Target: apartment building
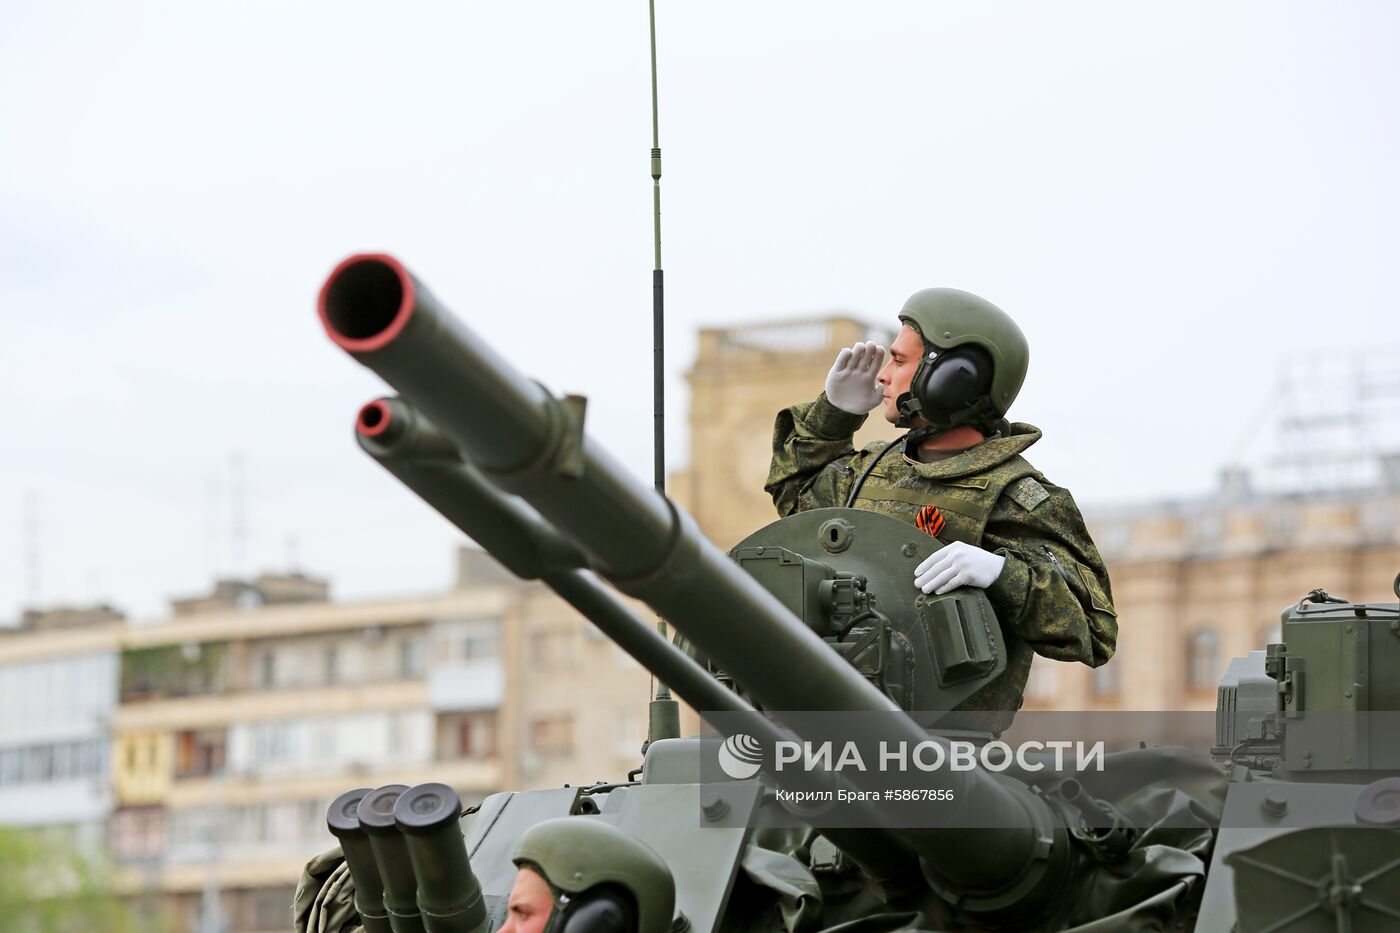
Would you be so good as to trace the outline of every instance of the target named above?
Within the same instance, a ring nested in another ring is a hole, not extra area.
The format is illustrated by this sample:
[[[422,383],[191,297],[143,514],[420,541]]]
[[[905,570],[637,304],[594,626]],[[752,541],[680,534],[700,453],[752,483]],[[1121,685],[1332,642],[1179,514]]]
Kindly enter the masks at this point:
[[[172,620],[128,628],[122,638],[118,707],[113,723],[113,783],[117,804],[110,823],[110,849],[135,889],[162,892],[177,929],[192,929],[210,901],[206,891],[217,888],[219,909],[235,931],[283,929],[299,868],[311,854],[335,844],[323,825],[327,803],[352,786],[440,781],[454,785],[470,801],[500,787],[504,776],[493,738],[503,691],[498,642],[510,595],[500,586],[476,587],[440,597],[361,604],[329,603],[324,585],[308,580],[300,592],[278,593],[273,578],[247,584],[225,580],[208,597],[176,601]]]
[[[112,807],[109,760],[111,725],[117,701],[117,633],[122,627],[120,614],[104,606],[82,609],[68,608],[25,612],[18,629],[0,630],[0,768],[0,824],[30,828],[44,832],[63,845],[91,854],[100,853],[105,840],[107,820]]]
[[[294,885],[306,860],[335,844],[323,823],[328,802],[350,787],[438,781],[452,785],[468,804],[498,790],[621,779],[640,763],[650,677],[551,592],[513,579],[478,551],[462,550],[458,588],[436,596],[357,603],[332,602],[325,583],[295,574],[220,581],[209,594],[173,601],[171,619],[137,624],[107,620],[66,629],[27,627],[0,640],[0,821],[67,835],[114,859],[122,886],[163,918],[171,933],[199,931],[213,910],[229,933],[286,930]]]

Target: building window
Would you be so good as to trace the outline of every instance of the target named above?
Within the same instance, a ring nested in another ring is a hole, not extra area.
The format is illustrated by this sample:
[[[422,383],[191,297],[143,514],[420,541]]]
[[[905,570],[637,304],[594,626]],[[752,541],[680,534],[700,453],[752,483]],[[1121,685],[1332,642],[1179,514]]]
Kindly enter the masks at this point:
[[[499,655],[499,620],[456,620],[436,623],[433,628],[433,659],[435,663],[454,664],[496,659]]]
[[[44,782],[52,780],[54,776],[54,751],[53,746],[46,745],[31,749],[30,756],[30,769],[31,777],[34,782]]]
[[[616,754],[620,757],[629,759],[639,757],[641,748],[647,737],[647,729],[640,710],[630,707],[616,711],[614,722],[614,737]]]
[[[1262,522],[1265,538],[1270,546],[1282,548],[1294,544],[1300,527],[1300,519],[1298,513],[1293,510],[1274,510],[1267,513]]]
[[[1123,556],[1128,550],[1131,540],[1131,525],[1125,521],[1113,521],[1095,527],[1092,533],[1094,541],[1097,545],[1101,555],[1106,560],[1112,560]]]
[[[176,778],[205,777],[224,771],[227,741],[226,730],[192,730],[178,733],[176,747]]]
[[[424,640],[421,635],[412,635],[404,637],[399,646],[399,676],[404,679],[410,679],[423,676],[425,667],[425,649]]]
[[[1108,697],[1115,696],[1119,693],[1120,685],[1120,665],[1111,662],[1093,669],[1092,674],[1092,692],[1097,697]]]
[[[252,729],[252,764],[270,765],[292,761],[298,759],[296,738],[297,726],[303,723],[292,721],[255,724]]]
[[[537,631],[530,634],[528,641],[529,662],[535,669],[546,670],[566,668],[572,665],[575,645],[575,633],[572,629],[556,628]]]
[[[560,716],[540,718],[533,721],[530,728],[531,745],[534,751],[542,757],[564,757],[573,754],[573,717],[565,715]]]
[[[0,786],[15,785],[21,783],[23,772],[24,749],[0,749]]]
[[[66,765],[66,776],[71,779],[78,779],[95,776],[101,772],[100,764],[99,745],[98,741],[84,741],[69,744]]]
[[[548,659],[550,655],[549,640],[550,636],[548,632],[535,632],[530,634],[528,642],[529,661],[532,667],[538,669],[548,667]]]
[[[1214,689],[1217,685],[1221,673],[1219,661],[1220,646],[1217,632],[1209,627],[1197,630],[1188,637],[1186,666],[1187,684],[1193,689],[1201,690]]]
[[[1048,703],[1054,700],[1058,692],[1058,662],[1043,658],[1037,657],[1033,661],[1026,686],[1025,693],[1027,700],[1038,703]]]
[[[270,689],[276,686],[277,665],[275,652],[270,647],[263,650],[260,660],[260,686],[265,689]]]
[[[1398,527],[1400,527],[1400,512],[1394,504],[1368,503],[1358,507],[1358,521],[1366,538],[1373,542],[1392,542],[1396,540]],[[1395,468],[1400,471],[1400,463]]]
[[[1218,512],[1207,512],[1192,516],[1187,523],[1187,534],[1191,544],[1197,547],[1210,548],[1219,544],[1223,536],[1225,525],[1224,516]]]
[[[476,759],[490,758],[495,755],[495,714],[483,713],[454,713],[440,716],[437,725],[437,758],[442,759],[471,758]]]
[[[117,859],[127,861],[159,859],[165,850],[165,808],[157,806],[124,808],[117,810],[111,818],[112,852]]]

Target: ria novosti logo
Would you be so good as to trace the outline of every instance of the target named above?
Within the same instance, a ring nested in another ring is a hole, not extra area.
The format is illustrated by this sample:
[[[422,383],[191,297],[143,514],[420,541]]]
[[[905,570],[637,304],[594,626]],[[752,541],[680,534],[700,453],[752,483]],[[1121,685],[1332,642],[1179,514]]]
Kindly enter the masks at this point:
[[[736,780],[746,780],[755,776],[760,769],[762,761],[762,747],[759,741],[751,735],[738,733],[728,737],[718,749],[718,759],[721,770],[728,776]]]

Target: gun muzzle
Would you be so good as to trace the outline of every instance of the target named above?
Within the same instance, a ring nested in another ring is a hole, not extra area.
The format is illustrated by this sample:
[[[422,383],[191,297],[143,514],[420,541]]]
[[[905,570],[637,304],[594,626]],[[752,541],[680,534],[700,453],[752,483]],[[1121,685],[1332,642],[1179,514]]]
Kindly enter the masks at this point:
[[[329,831],[339,840],[354,886],[354,904],[363,922],[366,933],[392,933],[389,918],[383,904],[383,888],[371,844],[359,821],[357,810],[362,798],[371,792],[371,788],[358,788],[340,795],[328,808],[326,820]]]
[[[460,798],[451,787],[440,783],[427,783],[415,787],[400,795],[394,807],[394,818],[405,840],[417,885],[417,900],[425,929],[430,933],[486,933],[489,923],[480,885],[471,868],[464,837],[459,824],[462,808]]]
[[[360,824],[368,835],[379,876],[383,884],[383,903],[393,933],[426,933],[416,899],[417,887],[405,840],[394,819],[394,808],[399,796],[409,788],[401,784],[392,784],[373,789],[360,800],[357,811]]]

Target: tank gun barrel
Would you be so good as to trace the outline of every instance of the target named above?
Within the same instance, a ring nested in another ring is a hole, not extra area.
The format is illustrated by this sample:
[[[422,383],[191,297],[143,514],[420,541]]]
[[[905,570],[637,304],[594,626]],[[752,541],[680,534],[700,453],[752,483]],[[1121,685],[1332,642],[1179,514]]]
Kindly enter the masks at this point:
[[[582,432],[582,399],[559,399],[521,375],[443,308],[401,264],[386,255],[358,255],[339,264],[321,290],[318,311],[332,340],[403,393],[481,470],[499,486],[520,496],[586,553],[590,565],[622,591],[646,601],[731,674],[766,709],[888,712],[872,725],[875,740],[914,745],[930,737],[770,593],[703,537],[691,520],[664,497],[641,485]],[[929,784],[954,800],[944,816],[951,825],[986,827],[977,845],[966,845],[966,835],[933,829],[909,834],[933,885],[990,895],[989,902],[1000,902],[997,892],[1015,892],[1014,908],[1045,896],[1040,879],[1055,874],[1045,868],[1045,804],[1018,794],[981,771],[929,772]]]
[[[770,709],[805,709],[816,705],[835,710],[895,711],[893,702],[850,671],[849,666],[762,587],[740,571],[666,499],[641,486],[583,434],[578,411],[520,374],[445,310],[396,260],[380,254],[348,258],[331,275],[320,294],[321,317],[333,341],[396,387],[462,451],[466,458],[503,488],[520,496],[548,521],[583,548],[595,569],[625,592],[640,597],[668,617]],[[769,655],[784,651],[804,664],[771,665]],[[757,641],[760,632],[768,647],[766,652],[744,650]],[[911,725],[906,740],[926,738]],[[811,694],[814,681],[823,684],[820,698]]]
[[[582,553],[524,501],[499,489],[462,458],[456,446],[408,402],[399,398],[381,398],[364,405],[356,420],[356,437],[362,449],[427,503],[523,579],[538,578],[589,619],[618,646],[673,688],[676,694],[697,710],[755,714],[752,707],[636,615],[590,573],[580,568]],[[908,871],[910,852],[889,830],[827,830],[825,834],[873,874],[891,879]],[[764,718],[754,715],[752,728],[760,740],[770,744],[790,737]],[[880,826],[879,814],[871,813],[871,827]],[[370,842],[360,833],[365,853]],[[374,869],[372,858],[366,856],[370,871]]]

